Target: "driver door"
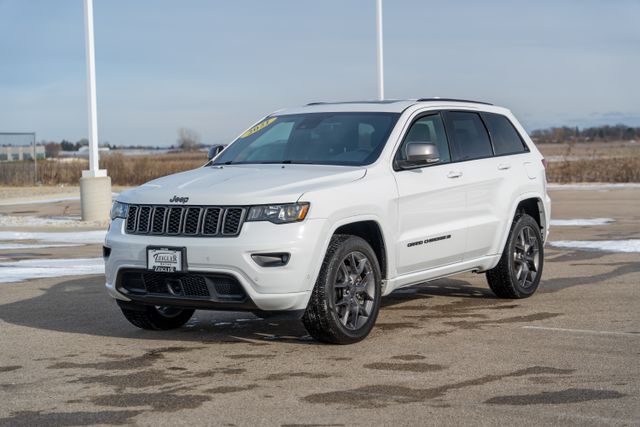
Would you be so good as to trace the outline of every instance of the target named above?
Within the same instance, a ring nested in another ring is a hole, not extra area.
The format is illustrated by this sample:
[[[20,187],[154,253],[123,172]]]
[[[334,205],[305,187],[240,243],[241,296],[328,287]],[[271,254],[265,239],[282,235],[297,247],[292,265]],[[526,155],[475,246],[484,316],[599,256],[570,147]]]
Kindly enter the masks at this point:
[[[394,164],[396,185],[398,189],[399,231],[396,250],[398,274],[408,274],[462,261],[466,243],[467,224],[466,215],[466,193],[465,178],[462,163],[451,163],[451,155],[443,121],[440,113],[430,113],[417,118],[409,128],[398,150]],[[430,143],[437,147],[440,160],[436,163],[410,169],[400,169],[398,160],[406,159],[406,145],[413,142]]]

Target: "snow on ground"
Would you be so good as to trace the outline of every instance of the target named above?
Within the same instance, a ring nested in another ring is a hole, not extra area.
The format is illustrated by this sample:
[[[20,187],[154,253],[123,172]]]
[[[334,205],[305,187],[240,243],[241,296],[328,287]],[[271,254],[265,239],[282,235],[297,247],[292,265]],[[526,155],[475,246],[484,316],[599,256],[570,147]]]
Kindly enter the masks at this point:
[[[64,201],[71,201],[80,200],[80,196],[63,196],[57,197],[38,199],[28,198],[13,198],[8,201],[0,202],[0,206],[26,205],[39,204],[47,204],[59,202]],[[112,193],[112,198],[118,197],[119,193]]]
[[[591,250],[611,252],[640,253],[640,239],[631,239],[629,240],[614,240],[592,241],[550,241],[549,244],[554,247],[576,249]]]
[[[50,248],[65,247],[69,247],[82,246],[77,244],[33,244],[26,243],[28,244],[20,243],[0,243],[0,250],[14,250],[33,249]]]
[[[100,274],[104,274],[104,263],[102,258],[86,258],[82,259],[38,259],[24,260],[12,262],[0,262],[0,283],[4,283],[17,282],[31,279],[70,276]]]
[[[79,244],[102,244],[106,235],[106,230],[94,230],[90,231],[56,232],[27,232],[5,231],[0,231],[0,241],[10,241],[31,240],[43,242],[55,242]]]
[[[61,197],[42,199],[33,200],[25,199],[13,199],[7,202],[0,202],[0,206],[24,205],[41,204],[45,204],[54,203],[62,201],[69,201],[80,200],[80,196],[67,196],[65,197]]]
[[[603,190],[626,189],[636,189],[640,188],[640,183],[576,183],[574,184],[548,184],[547,187],[550,190],[589,190],[594,191]]]
[[[550,224],[552,226],[589,226],[606,225],[615,221],[610,218],[593,218],[585,219],[579,218],[581,219],[551,219]]]
[[[82,222],[79,216],[56,216],[48,217],[26,216],[13,216],[0,214],[0,227],[40,227],[45,226],[76,227],[80,226],[84,227],[89,226],[103,226],[105,221],[100,221]]]

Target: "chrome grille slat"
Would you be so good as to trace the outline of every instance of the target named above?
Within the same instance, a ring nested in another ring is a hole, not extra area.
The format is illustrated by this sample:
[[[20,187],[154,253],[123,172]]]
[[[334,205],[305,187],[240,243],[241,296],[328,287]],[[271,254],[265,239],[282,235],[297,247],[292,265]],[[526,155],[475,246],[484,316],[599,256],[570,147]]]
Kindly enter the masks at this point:
[[[173,235],[180,235],[182,228],[183,208],[179,207],[170,207],[167,220],[166,234]]]
[[[128,214],[126,222],[126,231],[129,232],[135,232],[137,229],[137,222],[138,206],[134,205],[130,205],[128,209]]]
[[[199,230],[201,213],[202,209],[198,207],[187,207],[184,220],[183,233],[187,235],[194,235],[198,234]]]
[[[165,229],[165,221],[167,210],[167,208],[163,206],[154,207],[152,220],[151,231],[152,234],[162,234]]]
[[[238,233],[243,219],[244,209],[240,208],[227,208],[225,211],[223,220],[222,229],[222,235],[234,235]]]
[[[143,205],[129,205],[129,209],[125,224],[125,232],[129,234],[146,234],[193,237],[201,236],[212,237],[235,237],[240,233],[245,220],[247,210],[245,207],[205,206]]]
[[[215,208],[208,207],[205,211],[202,227],[202,234],[209,236],[217,235],[219,231],[219,227],[222,208]]]
[[[137,232],[143,234],[148,233],[150,224],[150,219],[152,210],[152,206],[140,206],[139,209],[137,228]]]

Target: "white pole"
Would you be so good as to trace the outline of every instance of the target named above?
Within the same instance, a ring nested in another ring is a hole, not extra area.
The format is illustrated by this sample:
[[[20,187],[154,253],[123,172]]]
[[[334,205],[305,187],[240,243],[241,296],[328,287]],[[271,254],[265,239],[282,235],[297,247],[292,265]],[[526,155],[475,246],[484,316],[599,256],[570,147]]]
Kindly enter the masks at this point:
[[[84,0],[85,24],[86,52],[87,80],[87,86],[89,129],[89,171],[83,171],[83,176],[93,177],[102,176],[106,176],[106,171],[99,171],[98,142],[97,112],[95,71],[94,35],[93,24],[93,0]]]
[[[83,171],[80,180],[80,190],[81,216],[83,221],[108,221],[112,197],[111,188],[111,181],[104,170],[99,170],[97,117],[96,100],[95,67],[93,19],[93,0],[84,0],[86,49],[87,81],[87,86],[89,137],[89,170]]]
[[[376,21],[377,43],[377,60],[378,82],[378,96],[379,100],[384,100],[384,78],[383,55],[383,46],[382,23],[382,0],[376,0]]]

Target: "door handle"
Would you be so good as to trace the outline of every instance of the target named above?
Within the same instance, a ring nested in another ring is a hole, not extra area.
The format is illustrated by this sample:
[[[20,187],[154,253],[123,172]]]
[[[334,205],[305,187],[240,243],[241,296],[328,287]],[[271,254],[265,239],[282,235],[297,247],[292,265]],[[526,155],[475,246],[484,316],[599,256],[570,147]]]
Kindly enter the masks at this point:
[[[462,176],[463,175],[461,171],[450,171],[447,175],[448,178],[457,178]]]
[[[511,168],[511,164],[507,163],[499,163],[497,167],[498,170],[507,170]]]

